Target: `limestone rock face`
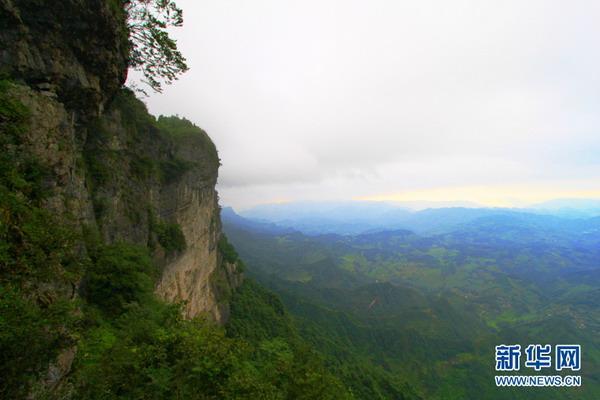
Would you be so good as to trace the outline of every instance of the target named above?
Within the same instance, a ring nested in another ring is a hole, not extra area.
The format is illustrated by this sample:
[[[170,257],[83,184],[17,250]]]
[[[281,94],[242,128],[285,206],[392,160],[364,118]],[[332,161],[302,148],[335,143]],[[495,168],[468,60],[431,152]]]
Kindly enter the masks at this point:
[[[227,321],[229,311],[227,300],[233,289],[241,284],[242,277],[237,265],[225,262],[218,249],[222,233],[216,186],[219,161],[215,146],[205,132],[185,121],[176,119],[164,126],[148,113],[144,105],[130,92],[121,88],[127,77],[129,43],[126,19],[119,0],[0,0],[0,79],[10,79],[10,95],[19,100],[29,111],[28,129],[17,150],[38,160],[48,173],[44,183],[49,194],[45,206],[64,222],[80,233],[92,230],[98,232],[105,243],[124,241],[148,247],[162,272],[156,288],[157,294],[168,301],[184,303],[184,315],[189,318],[205,314],[221,324]],[[49,389],[57,387],[70,370],[77,348],[73,346],[63,349],[49,369],[42,386]],[[50,282],[39,295],[47,303],[59,298],[74,299],[82,282],[56,283]],[[164,238],[166,232],[180,232],[185,239],[185,247],[170,248],[169,237]],[[83,240],[80,251],[86,252]]]
[[[162,128],[133,94],[121,88],[126,78],[129,43],[125,16],[118,2],[102,0],[66,0],[56,1],[0,0],[0,74],[14,82],[11,91],[30,111],[29,128],[21,150],[39,159],[49,172],[46,185],[51,195],[47,201],[47,207],[70,222],[75,230],[97,229],[106,243],[124,241],[150,247],[156,262],[164,271],[157,285],[157,293],[168,301],[183,302],[185,315],[190,318],[206,313],[218,322],[225,322],[228,314],[227,298],[230,290],[239,285],[241,277],[234,266],[224,262],[218,251],[221,227],[216,186],[219,162],[215,146],[205,132],[188,124],[183,134],[170,132],[168,126]],[[185,238],[186,248],[171,252],[161,242],[158,227],[166,224],[177,225]]]
[[[157,293],[167,300],[174,302],[185,301],[185,313],[187,317],[193,317],[207,310],[218,321],[222,320],[222,314],[214,292],[211,287],[210,276],[216,269],[220,261],[217,246],[220,232],[214,222],[219,218],[216,203],[216,193],[211,189],[197,190],[185,186],[176,188],[177,195],[171,199],[176,199],[177,208],[168,210],[169,216],[178,222],[181,227],[188,244],[184,253],[167,263],[157,288]]]
[[[84,118],[101,113],[105,104],[125,81],[127,72],[128,36],[124,13],[108,1],[102,0],[81,1],[77,0],[45,1],[15,0],[0,0],[0,61],[0,73],[24,82],[34,88],[55,93],[67,109],[78,110],[77,117]]]
[[[222,234],[216,185],[219,163],[216,148],[205,132],[186,121],[174,119],[176,124],[186,129],[185,134],[177,134],[148,117],[144,105],[128,93],[121,93],[89,132],[85,152],[88,164],[95,165],[97,175],[107,174],[100,179],[91,177],[91,196],[95,211],[95,218],[105,242],[127,241],[150,246],[154,251],[155,259],[163,271],[157,286],[157,294],[171,302],[184,302],[184,314],[189,319],[204,313],[223,324],[228,316],[227,298],[229,291],[238,286],[241,278],[235,267],[226,265],[217,247]],[[179,225],[187,246],[181,251],[169,252],[161,242],[155,226],[166,223]],[[130,115],[137,115],[136,123],[131,124]]]
[[[215,189],[218,167],[218,158],[215,147],[204,132],[175,139],[174,156],[194,167],[175,183],[162,188],[159,207],[161,218],[174,221],[181,226],[187,245],[186,250],[180,255],[167,261],[157,288],[157,293],[168,301],[185,303],[184,309],[186,317],[191,318],[206,312],[217,322],[225,322],[228,316],[228,305],[224,298],[227,293],[220,293],[216,283],[222,281],[222,276],[226,279],[228,288],[235,288],[240,284],[238,271],[227,267],[218,250],[218,244],[221,234],[220,209],[218,205],[218,194]]]

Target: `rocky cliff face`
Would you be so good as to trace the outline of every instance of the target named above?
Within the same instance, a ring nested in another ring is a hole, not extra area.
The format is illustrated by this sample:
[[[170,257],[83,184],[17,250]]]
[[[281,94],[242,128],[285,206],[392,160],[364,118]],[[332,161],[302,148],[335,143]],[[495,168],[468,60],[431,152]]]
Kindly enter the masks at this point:
[[[206,312],[217,321],[224,322],[228,315],[227,292],[239,284],[241,279],[235,268],[224,261],[218,249],[221,232],[220,211],[215,187],[219,162],[215,147],[207,134],[187,121],[172,117],[155,120],[147,114],[144,105],[125,90],[118,94],[104,115],[90,128],[83,153],[90,178],[88,182],[94,209],[94,218],[105,242],[127,241],[150,246],[157,262],[163,269],[157,287],[157,293],[166,300],[173,302],[184,302],[185,315],[190,318]],[[177,243],[179,237],[183,237],[182,243]]]
[[[55,92],[67,109],[79,111],[76,117],[83,118],[100,114],[106,103],[125,81],[127,70],[128,36],[124,13],[119,7],[120,2],[111,0],[66,1],[0,0],[0,44],[0,73],[22,81],[35,88]]]
[[[219,322],[224,322],[228,315],[227,294],[242,280],[236,265],[225,262],[218,249],[221,231],[216,183],[219,162],[215,148],[207,134],[187,121],[174,118],[154,119],[131,93],[120,88],[126,79],[128,46],[126,24],[118,2],[103,0],[49,2],[0,0],[0,74],[12,80],[11,96],[21,101],[30,112],[30,123],[21,150],[39,159],[49,172],[45,184],[51,193],[46,206],[83,233],[98,232],[105,242],[125,241],[148,246],[162,271],[156,290],[159,295],[171,302],[185,302],[184,313],[189,318],[206,313]]]

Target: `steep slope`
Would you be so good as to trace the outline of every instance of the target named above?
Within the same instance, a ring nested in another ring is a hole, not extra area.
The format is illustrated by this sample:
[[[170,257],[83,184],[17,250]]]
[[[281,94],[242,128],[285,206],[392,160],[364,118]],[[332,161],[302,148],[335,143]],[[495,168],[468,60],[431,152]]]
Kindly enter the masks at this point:
[[[156,292],[168,301],[186,301],[185,314],[190,318],[207,311],[216,321],[225,322],[227,318],[227,304],[219,301],[219,292],[227,292],[240,281],[234,266],[224,264],[217,247],[221,234],[219,211],[215,187],[219,162],[215,147],[205,133],[188,122],[174,118],[157,122],[134,96],[120,88],[126,78],[128,43],[124,12],[111,2],[93,1],[84,5],[77,1],[53,2],[44,5],[4,0],[0,3],[3,28],[0,38],[2,43],[0,71],[15,83],[6,87],[6,92],[28,110],[28,127],[20,145],[22,151],[38,159],[50,173],[43,184],[50,192],[45,201],[45,207],[68,219],[75,229],[98,230],[106,243],[123,241],[152,246],[154,258],[163,269]],[[185,244],[176,248],[167,248],[182,233]]]
[[[82,298],[89,299],[92,266],[96,263],[96,249],[126,242],[151,254],[152,261],[159,269],[155,290],[157,294],[169,302],[184,303],[182,311],[186,318],[205,315],[222,324],[228,319],[228,297],[242,279],[235,263],[227,262],[220,253],[221,227],[215,186],[219,161],[215,147],[204,132],[187,121],[176,118],[155,120],[131,92],[121,89],[127,74],[129,45],[125,15],[119,1],[82,1],[40,2],[0,0],[0,125],[2,162],[0,283],[3,317],[0,326],[3,353],[2,394],[22,393],[50,363],[43,387],[54,388],[69,372],[77,354]]]
[[[120,91],[103,115],[89,129],[82,153],[88,178],[86,185],[90,190],[95,222],[105,242],[112,243],[123,240],[151,247],[155,259],[163,270],[157,286],[157,293],[166,300],[173,302],[185,302],[185,314],[189,319],[207,311],[216,320],[222,323],[226,321],[228,312],[227,303],[219,300],[232,288],[239,284],[241,277],[236,272],[236,266],[225,262],[217,249],[221,236],[218,197],[215,187],[219,162],[215,147],[208,136],[190,122],[175,117],[155,119],[148,114],[143,104],[128,91]]]

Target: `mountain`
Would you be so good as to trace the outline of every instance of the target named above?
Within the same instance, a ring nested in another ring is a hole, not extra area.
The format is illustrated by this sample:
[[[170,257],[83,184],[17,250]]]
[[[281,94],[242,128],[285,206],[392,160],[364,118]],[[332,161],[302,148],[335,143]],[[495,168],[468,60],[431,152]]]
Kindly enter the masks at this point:
[[[261,286],[243,278],[244,264],[223,234],[216,185],[219,163],[218,153],[208,134],[187,120],[177,117],[153,117],[131,90],[122,87],[135,54],[130,12],[154,6],[176,12],[172,2],[105,1],[44,1],[0,0],[0,263],[0,399],[77,399],[354,398],[346,385],[327,369],[321,355],[302,339],[280,299]],[[134,31],[155,46],[168,44],[171,57],[175,50],[161,28],[162,23],[144,12],[133,17],[147,20]],[[137,59],[150,65],[148,71],[157,71],[152,60]],[[156,56],[156,47],[144,56]]]
[[[240,216],[230,207],[225,207],[221,209],[221,219],[225,222],[233,225],[242,226],[257,232],[274,233],[293,233],[294,229],[282,227],[273,223],[257,221],[244,218]]]
[[[430,208],[418,211],[412,211],[392,204],[376,202],[364,202],[292,203],[264,205],[245,210],[240,213],[247,221],[258,222],[298,231],[308,235],[336,234],[343,235],[354,235],[371,232],[405,229],[423,235],[433,235],[459,230],[477,221],[482,224],[486,217],[488,222],[495,221],[505,224],[512,220],[517,221],[521,225],[530,225],[543,226],[553,229],[564,230],[566,225],[573,229],[597,229],[593,219],[594,215],[588,215],[582,210],[578,215],[544,212],[534,209],[524,209],[448,207]]]
[[[545,213],[567,217],[576,218],[596,217],[600,216],[600,200],[596,199],[555,199],[530,206],[529,208],[534,211],[540,213]]]
[[[377,228],[389,218],[401,218],[411,213],[408,211],[386,203],[366,202],[302,202],[300,203],[289,203],[262,205],[244,211],[240,214],[250,220],[273,223],[283,227],[295,229],[307,234],[337,233],[342,234],[354,234]]]
[[[172,61],[179,54],[162,21],[154,16],[152,7],[164,10],[179,23],[179,10],[169,1],[68,0],[56,1],[0,0],[0,337],[0,399],[354,399],[573,398],[571,391],[497,390],[492,384],[493,371],[492,348],[499,343],[580,343],[584,349],[583,385],[574,395],[581,399],[599,398],[599,218],[567,219],[515,210],[463,208],[428,209],[416,212],[383,203],[298,204],[262,207],[248,212],[252,220],[219,206],[216,185],[220,162],[216,148],[208,134],[185,118],[151,115],[133,91],[124,87],[129,67],[143,65],[145,73],[174,73]],[[140,37],[148,47],[135,47]]]
[[[302,336],[324,354],[335,369],[362,368],[383,385],[399,384],[387,374],[397,377],[418,396],[429,399],[464,398],[506,399],[511,398],[571,398],[564,391],[498,390],[493,384],[494,367],[493,348],[500,343],[580,343],[585,349],[586,369],[581,371],[586,386],[577,391],[577,398],[592,399],[600,395],[600,358],[598,336],[600,332],[599,287],[600,232],[597,219],[570,219],[519,212],[467,211],[479,217],[456,224],[450,230],[435,234],[422,235],[408,230],[388,230],[351,235],[256,232],[243,225],[226,222],[223,228],[246,262],[248,273],[276,292],[296,319]],[[440,209],[422,213],[426,221],[430,215],[459,214],[464,210]],[[371,385],[365,397],[373,396],[382,386]],[[349,373],[341,377],[350,383],[355,377]]]

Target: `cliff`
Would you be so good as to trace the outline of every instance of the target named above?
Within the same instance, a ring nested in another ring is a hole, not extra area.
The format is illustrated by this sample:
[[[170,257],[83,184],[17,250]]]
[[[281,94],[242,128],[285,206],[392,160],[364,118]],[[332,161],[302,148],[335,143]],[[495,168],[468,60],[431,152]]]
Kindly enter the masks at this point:
[[[23,399],[71,399],[324,398],[352,398],[351,393],[329,372],[323,360],[300,336],[279,298],[250,281],[242,284],[242,263],[222,232],[216,185],[220,163],[215,146],[206,133],[187,120],[176,117],[153,117],[131,91],[124,89],[131,46],[124,7],[128,5],[158,5],[176,13],[176,7],[168,1],[82,0],[0,0],[0,225],[0,398]]]
[[[84,222],[92,221],[93,227],[97,227],[105,243],[124,241],[149,246],[156,262],[162,268],[156,291],[161,297],[171,302],[185,302],[184,310],[186,317],[191,318],[207,312],[218,322],[224,323],[228,315],[227,297],[232,289],[242,282],[235,264],[228,263],[219,251],[219,242],[222,236],[217,193],[215,189],[219,162],[215,147],[207,134],[188,121],[174,117],[162,117],[156,120],[148,114],[143,104],[130,92],[123,90],[116,95],[104,114],[89,127],[82,152],[87,187],[93,213],[88,212]]]
[[[207,134],[189,122],[175,117],[155,119],[132,93],[122,87],[126,78],[129,47],[125,17],[119,2],[102,0],[48,2],[0,0],[0,75],[11,82],[4,86],[5,96],[23,105],[27,111],[27,127],[20,136],[17,153],[35,158],[45,169],[43,188],[50,194],[44,198],[44,206],[82,235],[98,234],[105,243],[127,242],[147,246],[161,271],[155,292],[170,302],[184,302],[184,314],[189,318],[205,313],[222,324],[228,319],[228,294],[242,281],[236,263],[227,262],[219,252],[219,242],[222,236],[216,185],[219,161],[215,147]],[[45,296],[56,297],[54,291],[67,293],[70,286],[75,288],[73,296],[85,289],[84,272],[70,282],[47,286]],[[86,242],[81,240],[81,252],[86,253]]]

